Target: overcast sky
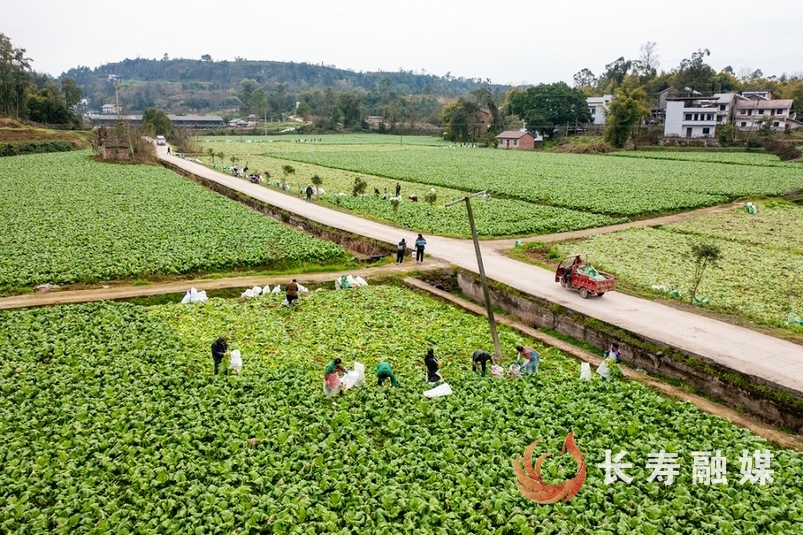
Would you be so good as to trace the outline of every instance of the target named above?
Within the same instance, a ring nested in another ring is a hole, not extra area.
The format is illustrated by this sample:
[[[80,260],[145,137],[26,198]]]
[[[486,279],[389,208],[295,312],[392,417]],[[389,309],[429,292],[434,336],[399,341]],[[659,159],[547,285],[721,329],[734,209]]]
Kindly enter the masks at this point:
[[[761,69],[765,75],[803,72],[803,0],[676,0],[669,2],[642,0],[280,0],[260,0],[0,0],[0,29],[16,47],[25,48],[35,70],[57,76],[75,66],[95,67],[127,58],[196,58],[209,53],[214,60],[235,59],[289,61],[328,65],[360,71],[396,71],[400,69],[459,77],[490,79],[493,83],[514,84],[566,81],[571,84],[573,74],[585,67],[598,75],[616,58],[638,59],[640,46],[649,41],[656,41],[661,69],[670,70],[696,50],[707,47],[711,52],[708,63],[718,71],[729,64],[736,71]]]

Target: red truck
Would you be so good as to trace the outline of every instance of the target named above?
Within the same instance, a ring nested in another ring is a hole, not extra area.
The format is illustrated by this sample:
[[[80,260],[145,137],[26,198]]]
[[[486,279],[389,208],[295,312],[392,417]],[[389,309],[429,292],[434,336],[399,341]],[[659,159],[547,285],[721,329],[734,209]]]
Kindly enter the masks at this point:
[[[555,278],[555,282],[559,282],[563,286],[572,289],[579,290],[580,296],[585,299],[590,295],[602,296],[605,292],[612,291],[615,286],[615,279],[612,275],[605,273],[596,271],[593,267],[583,262],[580,254],[567,256],[559,265],[556,271]]]

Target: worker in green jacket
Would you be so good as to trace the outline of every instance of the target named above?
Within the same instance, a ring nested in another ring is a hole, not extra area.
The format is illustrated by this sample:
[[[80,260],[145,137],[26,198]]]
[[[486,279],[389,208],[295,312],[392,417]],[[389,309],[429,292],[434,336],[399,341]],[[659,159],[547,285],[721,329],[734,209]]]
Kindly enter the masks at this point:
[[[385,380],[389,378],[392,386],[397,388],[399,384],[389,363],[383,361],[378,364],[376,370],[378,382],[378,386],[382,386]]]

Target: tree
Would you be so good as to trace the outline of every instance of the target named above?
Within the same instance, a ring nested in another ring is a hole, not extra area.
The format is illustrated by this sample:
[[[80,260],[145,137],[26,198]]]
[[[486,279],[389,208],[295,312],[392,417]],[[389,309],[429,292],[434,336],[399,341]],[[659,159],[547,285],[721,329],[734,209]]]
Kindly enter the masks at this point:
[[[238,95],[241,102],[242,103],[241,110],[242,113],[248,113],[248,106],[250,105],[250,101],[252,93],[258,88],[258,84],[255,80],[251,79],[243,79],[240,83],[240,90]]]
[[[434,188],[430,188],[429,192],[424,195],[424,199],[429,205],[429,211],[430,231],[434,232],[433,222],[434,224],[433,211],[434,205],[437,201],[438,196]]]
[[[294,175],[295,173],[295,168],[290,165],[286,164],[282,166],[283,181],[283,185],[285,183],[288,176],[290,175]]]
[[[598,89],[606,93],[612,93],[615,88],[619,87],[630,70],[633,63],[631,60],[626,60],[623,56],[605,66],[605,71],[600,77],[598,81]]]
[[[25,57],[25,49],[14,48],[9,38],[0,32],[0,115],[16,118],[24,116],[27,111],[26,102],[30,84],[31,76],[30,58]]]
[[[586,87],[592,87],[596,85],[598,81],[595,75],[588,68],[584,68],[573,76],[574,87],[578,89]]]
[[[249,101],[249,107],[250,111],[260,117],[264,116],[266,114],[268,107],[268,98],[267,93],[263,87],[259,87],[252,91]]]
[[[564,81],[551,84],[540,84],[523,91],[515,89],[508,93],[506,105],[509,113],[517,115],[525,121],[527,130],[540,133],[548,137],[552,136],[557,126],[565,124],[578,124],[590,122],[591,117],[587,104],[585,95],[581,90],[570,88]]]
[[[61,78],[61,89],[67,107],[72,108],[81,101],[81,97],[83,92],[81,87],[78,86],[74,79],[67,77]]]
[[[201,56],[201,60],[204,62],[212,62],[212,58],[211,55],[207,54],[205,54]]]
[[[207,151],[208,156],[211,158],[211,161],[214,168],[215,165],[214,161],[216,154],[212,148],[208,148]]]
[[[713,89],[713,79],[715,75],[715,71],[705,62],[705,58],[710,55],[709,49],[698,49],[698,51],[691,54],[691,57],[682,60],[678,69],[673,73],[672,80],[672,85],[681,90],[687,89],[694,91],[709,91]]]
[[[356,176],[353,184],[352,195],[356,197],[356,196],[364,194],[368,183],[359,176]]]
[[[646,94],[643,88],[639,86],[636,78],[632,76],[624,80],[624,84],[614,92],[614,98],[609,104],[605,112],[606,122],[604,135],[605,141],[616,147],[623,147],[641,118],[650,115],[650,111],[646,104]]]
[[[337,104],[337,107],[342,115],[343,128],[351,128],[359,126],[361,117],[360,107],[362,98],[357,92],[343,92],[338,95],[336,100]]]
[[[660,57],[656,52],[657,42],[648,42],[640,47],[640,55],[639,59],[633,62],[633,66],[640,77],[654,77],[657,73],[657,69],[660,65],[658,58]]]
[[[316,192],[321,187],[323,183],[323,179],[317,174],[314,174],[311,179],[312,184],[316,187]]]
[[[716,265],[721,258],[721,250],[717,245],[710,243],[692,243],[691,250],[695,265],[695,269],[693,283],[693,288],[690,302],[694,303],[697,291],[707,267]]]
[[[172,123],[167,115],[163,111],[153,108],[149,108],[144,111],[142,119],[142,123],[148,128],[148,124],[152,128],[154,135],[172,136],[174,134]]]
[[[479,128],[480,124],[479,117],[480,108],[476,103],[461,97],[461,98],[447,105],[441,113],[441,119],[444,130],[444,138],[450,141],[462,142],[473,141],[479,133]]]

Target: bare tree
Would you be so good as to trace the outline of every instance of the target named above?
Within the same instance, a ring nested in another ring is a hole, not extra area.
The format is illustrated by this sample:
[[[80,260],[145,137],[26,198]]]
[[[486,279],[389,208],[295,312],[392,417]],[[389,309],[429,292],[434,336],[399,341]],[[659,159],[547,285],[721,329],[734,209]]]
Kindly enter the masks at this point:
[[[657,46],[657,42],[648,42],[640,47],[640,56],[638,60],[636,60],[635,65],[638,74],[643,76],[648,75],[655,75],[660,64],[659,57],[661,56],[656,52]]]

